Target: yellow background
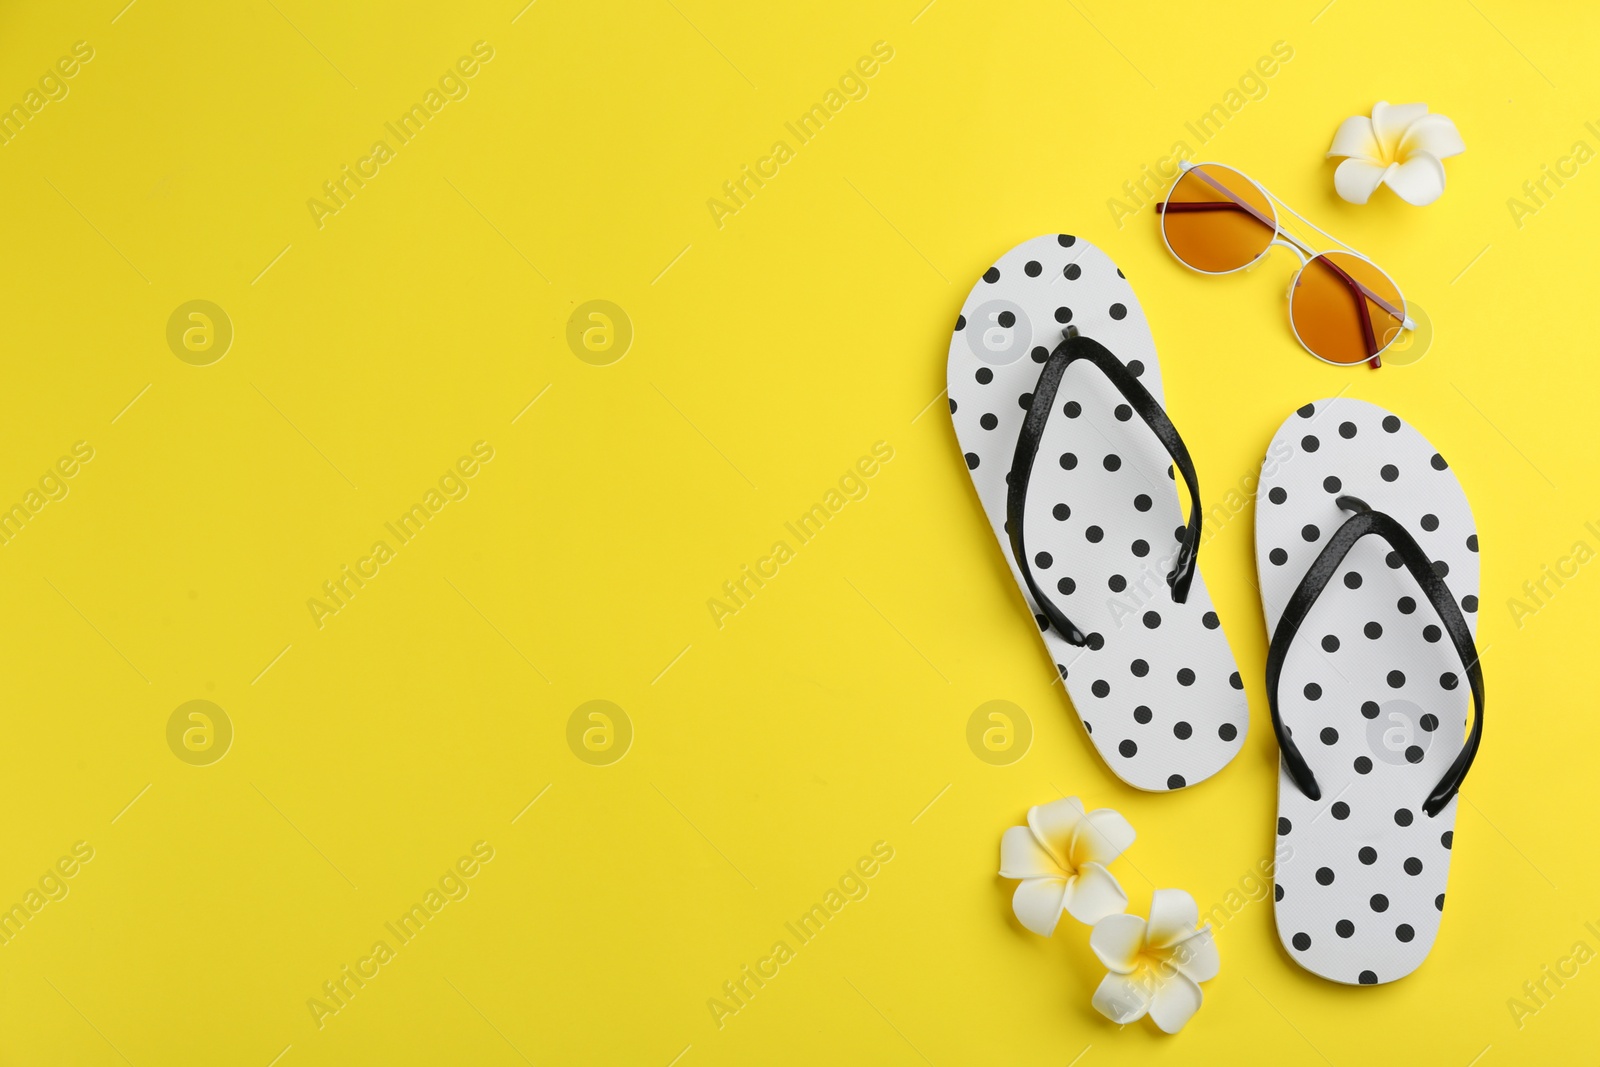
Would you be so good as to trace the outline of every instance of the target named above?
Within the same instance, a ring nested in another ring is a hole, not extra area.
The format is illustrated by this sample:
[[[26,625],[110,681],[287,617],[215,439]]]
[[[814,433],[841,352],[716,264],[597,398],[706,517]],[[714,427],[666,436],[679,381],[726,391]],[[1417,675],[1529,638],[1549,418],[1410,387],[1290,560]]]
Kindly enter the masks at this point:
[[[1280,1062],[1533,1063],[1592,1056],[1600,967],[1590,963],[1519,1027],[1506,1003],[1582,941],[1599,950],[1600,862],[1594,848],[1594,645],[1600,566],[1590,564],[1519,628],[1506,603],[1595,531],[1593,273],[1600,173],[1591,163],[1519,226],[1506,202],[1581,140],[1600,150],[1596,13],[1507,4],[1263,3],[1233,14],[1105,3],[750,5],[691,0],[355,5],[101,1],[7,6],[0,15],[0,102],[18,101],[80,39],[95,55],[0,153],[5,388],[0,391],[0,502],[10,506],[80,439],[96,454],[0,553],[5,719],[0,905],[20,901],[77,841],[95,854],[0,952],[0,1061],[13,1064],[681,1063]],[[1301,972],[1277,945],[1269,903],[1250,903],[1218,933],[1224,968],[1181,1037],[1108,1024],[1088,1004],[1102,972],[1070,919],[1048,942],[1020,930],[996,870],[1001,831],[1063,792],[1125,812],[1140,837],[1115,870],[1142,911],[1154,886],[1182,886],[1209,910],[1271,853],[1275,753],[1261,683],[1264,652],[1248,509],[1213,537],[1201,559],[1253,703],[1249,744],[1219,778],[1177,796],[1136,794],[1100,765],[1068,708],[968,482],[940,397],[950,329],[971,281],[1018,240],[1060,230],[1101,244],[1133,279],[1157,335],[1171,411],[1214,498],[1254,470],[1275,427],[1298,404],[1345,390],[1403,413],[1449,457],[1474,503],[1483,549],[1481,637],[1491,700],[1483,751],[1465,789],[1443,932],[1424,968],[1392,987],[1344,989]],[[1289,257],[1225,281],[1185,273],[1162,249],[1148,208],[1118,227],[1106,202],[1179,141],[1243,169],[1383,264],[1438,331],[1421,361],[1375,373],[1320,365],[1296,348],[1284,314]],[[1435,206],[1337,201],[1324,151],[1339,121],[1381,100],[1424,101],[1455,119],[1468,145]],[[831,924],[720,1030],[706,1005],[879,840],[895,855]],[[320,1029],[307,1004],[479,840],[495,849],[470,886]],[[344,609],[317,628],[306,605],[479,440],[495,457]],[[895,457],[720,630],[706,605],[879,440]],[[306,205],[481,39],[495,57],[321,229]],[[191,367],[167,347],[168,316],[194,298],[225,308],[236,337],[219,363]],[[636,335],[621,361],[594,367],[568,349],[567,317],[592,298],[625,308]],[[223,707],[236,735],[220,763],[188,766],[166,744],[168,716],[195,698]],[[968,716],[994,698],[1025,708],[1035,737],[1020,762],[991,767],[967,748]],[[567,746],[568,717],[593,698],[621,706],[635,735],[619,763],[590,766]],[[894,55],[809,145],[784,130],[880,40]],[[1203,149],[1185,130],[1280,40],[1295,54]],[[782,138],[796,157],[719,229],[706,202]]]

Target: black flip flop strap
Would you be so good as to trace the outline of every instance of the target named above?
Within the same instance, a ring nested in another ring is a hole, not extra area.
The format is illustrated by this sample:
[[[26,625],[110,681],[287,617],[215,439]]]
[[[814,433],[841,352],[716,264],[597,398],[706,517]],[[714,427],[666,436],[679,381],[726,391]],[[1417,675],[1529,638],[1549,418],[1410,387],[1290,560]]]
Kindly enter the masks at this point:
[[[1070,621],[1036,583],[1024,544],[1023,523],[1032,468],[1064,374],[1072,362],[1086,360],[1101,370],[1158,438],[1182,474],[1190,496],[1190,514],[1175,566],[1167,578],[1174,602],[1183,603],[1187,597],[1197,563],[1201,506],[1197,475],[1185,444],[1159,403],[1111,352],[1069,325],[1064,339],[1052,352],[1041,371],[1020,432],[1008,480],[1007,525],[1013,555],[1034,600],[1052,626],[1070,645],[1086,646],[1088,637]]]
[[[1279,681],[1289,648],[1311,608],[1355,543],[1368,534],[1379,535],[1392,547],[1429,600],[1464,667],[1476,709],[1470,732],[1463,748],[1421,806],[1430,817],[1438,814],[1458,792],[1480,746],[1486,693],[1478,653],[1463,614],[1445,581],[1434,572],[1433,564],[1408,531],[1388,514],[1374,510],[1357,497],[1339,496],[1336,502],[1341,509],[1355,512],[1332,536],[1292,595],[1273,634],[1266,666],[1266,683],[1272,724],[1279,742],[1282,759],[1291,778],[1310,800],[1319,800],[1322,794],[1313,774],[1280,718],[1278,695]]]

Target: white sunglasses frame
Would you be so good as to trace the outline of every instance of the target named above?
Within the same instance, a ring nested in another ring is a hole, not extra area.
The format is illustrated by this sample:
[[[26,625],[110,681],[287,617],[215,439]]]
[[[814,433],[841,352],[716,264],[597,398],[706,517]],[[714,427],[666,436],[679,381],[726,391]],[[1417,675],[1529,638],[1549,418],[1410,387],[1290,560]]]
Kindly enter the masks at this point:
[[[1179,161],[1180,175],[1161,203],[1165,206],[1181,178],[1200,166],[1221,167],[1238,176],[1259,191],[1272,209],[1273,237],[1259,254],[1243,265],[1224,271],[1206,271],[1189,264],[1172,247],[1166,231],[1166,213],[1162,213],[1161,229],[1163,241],[1172,257],[1185,267],[1196,273],[1219,276],[1250,269],[1262,261],[1274,246],[1288,248],[1301,262],[1291,279],[1284,298],[1290,302],[1289,321],[1296,340],[1306,352],[1318,360],[1333,366],[1348,367],[1357,365],[1327,359],[1314,351],[1298,333],[1293,314],[1293,296],[1301,276],[1312,261],[1322,254],[1282,228],[1278,216],[1279,207],[1338,247],[1327,251],[1341,251],[1363,261],[1385,277],[1400,295],[1401,307],[1397,310],[1381,297],[1362,286],[1363,293],[1387,313],[1402,320],[1402,330],[1415,330],[1416,325],[1409,315],[1407,302],[1397,283],[1371,259],[1304,218],[1254,179],[1228,164],[1212,161]],[[1381,357],[1400,337],[1398,330],[1366,362],[1375,368],[1381,367]],[[1209,184],[1217,185],[1202,172]]]

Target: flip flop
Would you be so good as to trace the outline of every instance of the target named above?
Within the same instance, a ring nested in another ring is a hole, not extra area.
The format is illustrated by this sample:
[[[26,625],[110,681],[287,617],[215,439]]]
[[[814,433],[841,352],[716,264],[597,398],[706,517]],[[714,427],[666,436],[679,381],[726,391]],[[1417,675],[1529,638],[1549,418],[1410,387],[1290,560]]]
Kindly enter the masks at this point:
[[[1160,369],[1149,324],[1124,275],[1098,247],[1068,235],[1046,235],[1015,247],[986,271],[966,299],[949,348],[948,385],[952,420],[978,495],[1080,719],[1103,760],[1120,779],[1142,790],[1173,790],[1196,784],[1220,770],[1241,749],[1249,721],[1241,678],[1196,562],[1202,505],[1190,454],[1164,411]],[[1192,505],[1187,523],[1182,515],[1175,478],[1182,473]]]
[[[1479,585],[1478,540],[1466,493],[1438,451],[1415,429],[1381,407],[1345,397],[1304,405],[1280,427],[1268,454],[1287,457],[1264,467],[1256,518],[1256,560],[1271,645],[1266,668],[1269,706],[1280,749],[1275,912],[1279,936],[1294,961],[1316,975],[1349,985],[1387,983],[1409,974],[1423,962],[1436,938],[1443,911],[1459,789],[1479,747],[1485,698],[1474,638]],[[1469,694],[1477,710],[1465,743]]]

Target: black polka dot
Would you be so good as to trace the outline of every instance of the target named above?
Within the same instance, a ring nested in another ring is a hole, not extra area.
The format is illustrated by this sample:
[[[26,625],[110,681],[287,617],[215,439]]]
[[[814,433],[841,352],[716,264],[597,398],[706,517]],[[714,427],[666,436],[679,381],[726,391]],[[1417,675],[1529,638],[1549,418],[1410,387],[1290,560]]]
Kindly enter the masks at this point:
[[[1376,719],[1381,711],[1380,707],[1375,701],[1365,701],[1361,706],[1361,712],[1364,717],[1368,719]]]
[[[1363,846],[1358,853],[1358,858],[1362,864],[1370,866],[1376,862],[1377,858],[1376,850],[1370,846]]]
[[[1283,504],[1287,499],[1287,493],[1285,489],[1281,487],[1275,487],[1268,492],[1269,500],[1274,504]]]
[[[1441,687],[1446,690],[1454,690],[1459,684],[1459,679],[1457,675],[1452,672],[1445,672],[1439,679]]]
[[[1475,613],[1478,609],[1478,597],[1470,594],[1463,598],[1461,603],[1464,611],[1468,613]]]
[[[993,371],[987,367],[981,367],[976,371],[975,376],[977,383],[984,385],[989,384],[994,379]]]
[[[1091,632],[1086,636],[1087,647],[1092,651],[1098,651],[1104,647],[1105,640],[1102,634],[1098,632]]]
[[[1479,551],[1478,538],[1475,533],[1466,538],[1466,547],[1471,551],[1475,553]]]
[[[1064,415],[1069,418],[1077,418],[1081,413],[1082,409],[1080,404],[1076,401],[1068,401],[1064,406],[1063,411]]]
[[[1063,577],[1057,584],[1058,591],[1065,595],[1070,595],[1076,590],[1075,581],[1069,577]]]
[[[1434,572],[1438,577],[1443,578],[1448,576],[1450,569],[1447,562],[1443,560],[1437,560],[1432,563],[1432,568]]]
[[[1322,694],[1322,688],[1316,683],[1307,683],[1303,690],[1304,696],[1309,700],[1314,701],[1319,699]]]
[[[1063,247],[1072,247],[1076,240],[1075,236],[1062,234],[1058,236],[1058,243]]]
[[[1342,482],[1338,477],[1332,476],[1325,478],[1323,484],[1325,491],[1331,494],[1339,493],[1342,488]]]
[[[1321,642],[1321,646],[1323,650],[1329,653],[1336,652],[1340,646],[1339,639],[1334,635],[1330,634],[1324,636]]]
[[[1436,730],[1439,724],[1438,718],[1431,713],[1424,713],[1419,720],[1419,724],[1423,730],[1430,733]]]
[[[1402,671],[1396,670],[1390,670],[1387,675],[1387,682],[1390,687],[1397,689],[1402,687],[1405,683],[1405,677]]]
[[[1202,617],[1202,623],[1205,628],[1213,630],[1218,628],[1220,624],[1218,617],[1214,611],[1208,611]]]
[[[1353,439],[1357,434],[1357,427],[1353,422],[1345,421],[1340,424],[1338,431],[1341,437],[1345,439]]]
[[[1085,534],[1087,540],[1091,543],[1098,543],[1104,538],[1103,530],[1098,526],[1091,526],[1086,529]]]
[[[1395,810],[1393,818],[1396,824],[1403,827],[1411,825],[1414,820],[1414,814],[1408,809],[1403,808]]]
[[[1380,893],[1372,896],[1369,901],[1369,905],[1374,912],[1382,913],[1388,909],[1389,905],[1388,899],[1385,895]]]
[[[1142,620],[1147,629],[1154,629],[1160,626],[1161,620],[1160,614],[1152,610],[1144,613]]]
[[[1439,528],[1440,521],[1436,515],[1429,513],[1421,517],[1420,524],[1425,531],[1432,532]]]
[[[1218,732],[1219,738],[1226,742],[1230,742],[1236,739],[1238,731],[1236,727],[1230,723],[1225,723],[1219,727]]]
[[[1035,346],[1031,352],[1031,356],[1034,362],[1042,364],[1048,360],[1049,350],[1043,346]]]
[[[1337,743],[1339,736],[1338,731],[1332,727],[1324,727],[1320,732],[1319,737],[1322,743],[1330,746]]]
[[[998,322],[1001,327],[1006,328],[1012,327],[1015,323],[1016,317],[1013,312],[1007,310],[1001,312],[998,317]]]
[[[1180,721],[1173,726],[1173,732],[1176,737],[1181,740],[1186,740],[1190,738],[1193,732],[1191,724],[1185,721]]]
[[[1120,456],[1113,454],[1109,454],[1103,460],[1103,467],[1109,472],[1114,472],[1120,469],[1122,462]]]
[[[1409,857],[1404,864],[1404,869],[1408,875],[1415,876],[1419,875],[1422,871],[1423,867],[1422,861],[1416,857]]]
[[[1136,677],[1145,677],[1149,672],[1149,664],[1143,659],[1134,659],[1130,665],[1130,671]]]
[[[1191,686],[1194,682],[1196,677],[1194,671],[1188,668],[1182,668],[1177,673],[1176,677],[1181,686]]]
[[[1054,313],[1054,317],[1057,322],[1061,324],[1067,324],[1072,318],[1072,312],[1070,308],[1062,306],[1055,309]]]
[[[1363,630],[1364,635],[1369,639],[1375,640],[1381,637],[1383,631],[1381,625],[1375,621],[1369,621],[1364,625]]]
[[[1330,811],[1334,818],[1342,821],[1348,818],[1350,814],[1350,809],[1348,804],[1342,801],[1337,801],[1331,806]]]
[[[1304,541],[1311,542],[1316,542],[1320,537],[1320,530],[1315,524],[1307,524],[1302,528],[1301,535]]]
[[[1066,264],[1063,273],[1064,277],[1068,280],[1077,280],[1082,274],[1082,268],[1077,262]]]
[[[1336,923],[1335,930],[1338,936],[1346,939],[1354,935],[1355,929],[1354,925],[1349,919],[1341,919]]]
[[[1280,837],[1288,834],[1292,831],[1292,826],[1291,822],[1288,818],[1280,816],[1277,823],[1277,831]]]
[[[1127,313],[1127,309],[1122,303],[1115,303],[1110,306],[1109,311],[1110,317],[1114,320],[1120,321],[1126,317]]]
[[[1400,475],[1396,466],[1392,464],[1386,464],[1380,470],[1380,477],[1387,482],[1393,482],[1397,480]]]
[[[1399,418],[1393,415],[1386,415],[1382,421],[1382,425],[1384,430],[1389,433],[1395,433],[1400,429],[1401,423]]]
[[[1149,496],[1144,494],[1140,494],[1134,498],[1134,505],[1136,509],[1141,512],[1148,512],[1152,506],[1153,502]]]
[[[1408,942],[1412,941],[1415,935],[1414,929],[1408,924],[1400,924],[1395,931],[1395,935],[1400,942]]]
[[[1442,912],[1445,898],[1445,894],[1441,894],[1437,895],[1434,902],[1437,910]]]
[[[1079,462],[1075,454],[1068,452],[1061,455],[1059,461],[1060,466],[1065,470],[1074,470]]]
[[[1314,413],[1315,408],[1313,404],[1308,403],[1297,409],[1297,416],[1309,419]]]
[[[1288,557],[1286,551],[1281,548],[1273,548],[1269,554],[1269,561],[1276,566],[1283,566],[1287,561]]]
[[[1152,718],[1152,713],[1151,708],[1141,705],[1135,708],[1134,715],[1136,721],[1141,724],[1148,724]]]
[[[1353,766],[1357,773],[1365,775],[1371,772],[1373,765],[1371,759],[1365,756],[1360,756],[1354,761]]]
[[[1400,570],[1404,562],[1398,551],[1391,551],[1385,555],[1385,562],[1388,567],[1393,570]]]
[[[987,270],[983,276],[983,280],[987,283],[993,284],[998,281],[1000,277],[1000,273],[997,267],[992,267]]]
[[[1113,413],[1115,418],[1119,421],[1125,422],[1131,419],[1133,412],[1130,406],[1126,404],[1118,404]]]
[[[965,328],[966,322],[964,315],[958,315],[958,320],[955,329],[959,332]]]
[[[1028,277],[1038,277],[1042,270],[1041,264],[1037,261],[1030,260],[1025,266],[1025,272]]]
[[[1094,695],[1099,698],[1103,698],[1109,695],[1110,689],[1109,683],[1103,680],[1097,680],[1092,684],[1091,689]]]
[[[979,458],[977,454],[972,452],[967,452],[964,457],[969,468],[969,470],[978,468],[979,463]]]
[[[1235,671],[1230,676],[1229,680],[1231,687],[1238,691],[1244,688],[1241,676],[1239,672]]]
[[[1135,742],[1130,739],[1121,741],[1118,749],[1119,753],[1126,758],[1132,758],[1137,752],[1137,746]]]
[[[1019,407],[1026,411],[1031,409],[1033,398],[1033,393],[1024,393],[1019,395],[1018,401]]]
[[[1425,755],[1424,751],[1420,746],[1414,745],[1410,745],[1405,750],[1404,757],[1409,764],[1416,764],[1421,762]]]
[[[1316,452],[1321,445],[1317,437],[1313,435],[1308,435],[1302,438],[1302,448],[1307,452]]]
[[[1311,938],[1304,932],[1293,934],[1292,943],[1295,948],[1300,951],[1307,951],[1311,945]]]
[[[1331,868],[1325,866],[1318,869],[1315,873],[1316,882],[1324,886],[1331,885],[1335,879],[1335,874]]]
[[[1182,775],[1176,774],[1171,774],[1167,781],[1167,786],[1170,790],[1174,790],[1182,788],[1186,785],[1186,780]]]
[[[1359,973],[1358,980],[1359,984],[1366,985],[1373,985],[1377,984],[1377,976],[1372,970],[1364,970]]]
[[[1351,571],[1345,574],[1343,581],[1346,587],[1353,590],[1361,587],[1363,579],[1359,572]]]
[[[1282,902],[1284,895],[1283,885],[1277,883],[1274,887],[1274,897],[1275,901]]]
[[[998,418],[992,413],[986,413],[980,417],[980,425],[985,430],[994,430],[998,424]]]
[[[1447,469],[1448,465],[1441,454],[1435,453],[1431,458],[1430,463],[1433,468],[1440,471]]]
[[[1142,558],[1148,555],[1150,548],[1149,544],[1141,538],[1133,542],[1131,546],[1131,550],[1136,557]]]
[[[1403,614],[1412,614],[1416,609],[1417,605],[1415,600],[1409,596],[1403,596],[1397,603],[1397,609]]]
[[[1123,591],[1127,588],[1127,581],[1125,577],[1119,574],[1114,574],[1107,580],[1108,587],[1112,592],[1119,593]]]
[[[1059,521],[1064,521],[1070,518],[1071,510],[1067,504],[1063,503],[1057,503],[1052,510],[1052,514],[1055,519]]]
[[[1035,557],[1035,564],[1042,569],[1048,569],[1053,563],[1053,558],[1049,552],[1038,552]]]
[[[1449,850],[1453,848],[1453,831],[1447,829],[1441,836],[1441,844],[1445,849]]]
[[[950,412],[952,413],[956,412],[958,406],[956,400],[952,398],[948,400]]]
[[[1422,632],[1425,640],[1430,643],[1436,643],[1442,638],[1442,630],[1436,625],[1430,624],[1425,626]]]

